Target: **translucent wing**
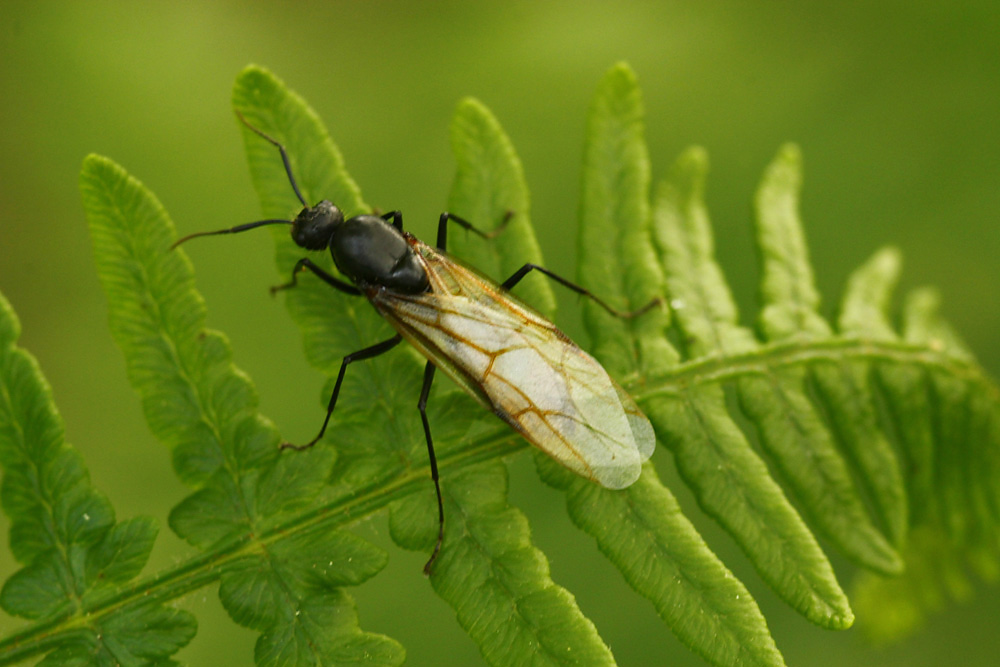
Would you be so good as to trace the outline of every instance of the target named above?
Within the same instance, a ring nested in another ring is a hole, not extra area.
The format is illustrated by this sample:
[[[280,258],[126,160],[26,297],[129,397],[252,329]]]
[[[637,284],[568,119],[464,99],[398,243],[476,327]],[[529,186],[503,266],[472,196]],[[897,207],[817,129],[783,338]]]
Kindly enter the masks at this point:
[[[408,296],[385,290],[372,290],[368,295],[373,304],[394,327],[441,370],[531,442],[572,471],[611,489],[626,488],[639,477],[642,462],[651,456],[656,441],[650,423],[627,394],[597,362],[548,321],[507,294],[491,282],[411,236],[407,239],[422,260],[431,282],[431,292]]]

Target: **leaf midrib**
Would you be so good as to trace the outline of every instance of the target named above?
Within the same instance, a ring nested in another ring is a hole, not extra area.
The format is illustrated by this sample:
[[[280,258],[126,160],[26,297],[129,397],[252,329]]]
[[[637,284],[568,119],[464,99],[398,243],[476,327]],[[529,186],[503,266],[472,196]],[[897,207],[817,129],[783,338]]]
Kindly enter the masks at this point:
[[[749,375],[767,375],[777,369],[822,362],[840,364],[852,361],[885,362],[939,370],[966,382],[978,384],[990,393],[991,401],[1000,402],[1000,388],[974,363],[945,354],[926,345],[848,338],[829,338],[813,340],[800,339],[767,344],[750,352],[734,355],[713,355],[700,359],[683,362],[668,372],[647,378],[629,389],[631,394],[639,403],[652,398],[678,396],[693,386],[734,380]]]

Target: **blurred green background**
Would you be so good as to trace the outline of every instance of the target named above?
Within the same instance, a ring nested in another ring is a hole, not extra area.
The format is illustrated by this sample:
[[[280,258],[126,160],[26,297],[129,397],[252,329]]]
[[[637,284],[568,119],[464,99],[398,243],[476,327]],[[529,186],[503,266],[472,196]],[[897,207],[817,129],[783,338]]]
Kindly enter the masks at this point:
[[[976,2],[505,2],[28,2],[0,2],[0,286],[23,320],[22,344],[37,356],[51,383],[72,443],[83,453],[96,485],[110,496],[121,517],[150,513],[164,525],[149,572],[174,564],[190,551],[164,527],[168,509],[186,493],[170,470],[169,454],[149,434],[109,334],[76,185],[81,159],[91,151],[113,157],[157,193],[183,233],[233,225],[259,216],[229,99],[233,77],[250,61],[269,67],[312,103],[328,126],[369,203],[404,210],[409,229],[428,237],[445,202],[453,167],[448,144],[448,119],[461,96],[476,95],[496,113],[521,155],[533,198],[533,216],[549,268],[572,276],[582,138],[588,102],[603,71],[621,58],[632,63],[644,91],[654,178],[661,177],[684,146],[702,143],[713,158],[708,193],[720,258],[749,324],[754,320],[757,272],[751,240],[750,200],[762,170],[784,140],[799,141],[805,154],[804,219],[826,312],[832,314],[847,274],[883,243],[898,244],[905,256],[904,289],[929,282],[942,288],[945,313],[993,375],[1000,375],[997,217],[1000,210],[1000,10],[995,0]],[[298,334],[265,288],[276,281],[267,234],[187,247],[209,306],[209,324],[230,334],[236,361],[259,386],[262,410],[289,434],[311,433],[321,415],[318,375],[301,359]],[[998,591],[984,587],[975,600],[936,617],[922,634],[898,645],[873,649],[856,629],[836,634],[814,628],[776,601],[724,535],[702,517],[661,452],[658,467],[707,538],[756,596],[790,665],[995,665],[1000,652]],[[565,517],[561,498],[538,482],[527,455],[512,460],[512,500],[531,517],[535,541],[550,557],[554,580],[572,590],[622,664],[699,664]],[[478,664],[479,654],[419,572],[424,556],[394,548],[381,515],[357,528],[391,553],[387,571],[356,591],[362,626],[402,640],[413,665]],[[211,589],[179,602],[200,617],[200,634],[178,657],[193,665],[252,663],[252,635],[228,621]],[[565,297],[562,323],[578,334],[572,298]],[[3,549],[0,577],[17,567]],[[2,616],[0,634],[21,624]],[[852,570],[834,562],[846,585]]]

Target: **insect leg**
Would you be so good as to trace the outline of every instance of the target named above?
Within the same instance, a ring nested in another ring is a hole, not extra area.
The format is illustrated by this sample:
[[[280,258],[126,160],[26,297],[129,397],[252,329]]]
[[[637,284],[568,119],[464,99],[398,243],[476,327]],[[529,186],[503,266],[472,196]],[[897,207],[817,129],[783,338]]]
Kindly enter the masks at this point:
[[[287,442],[281,444],[281,449],[305,450],[311,447],[323,437],[335,407],[347,366],[353,362],[371,358],[379,355],[391,349],[401,342],[402,336],[398,334],[393,337],[371,346],[352,353],[344,357],[329,403],[325,419],[318,435],[305,445],[295,445]]]
[[[656,298],[637,310],[626,312],[617,310],[606,303],[587,289],[568,280],[541,266],[531,263],[527,263],[501,284],[502,288],[509,290],[513,287],[532,270],[536,270],[571,290],[581,295],[592,299],[595,303],[614,316],[625,318],[631,318],[643,314],[661,302]]]
[[[476,234],[485,239],[492,239],[504,230],[509,221],[513,216],[513,211],[507,211],[502,221],[496,228],[489,232],[485,232],[476,228],[473,224],[461,217],[447,212],[442,213],[439,219],[436,247],[441,250],[446,250],[447,234],[447,224],[449,221],[454,222],[463,228]]]
[[[418,409],[421,415],[431,468],[431,474],[435,487],[439,516],[439,529],[436,544],[430,557],[423,569],[425,575],[429,575],[433,563],[437,557],[443,541],[444,523],[444,515],[443,504],[439,481],[439,476],[429,423],[426,413],[426,405],[436,368],[432,363],[428,362],[425,368],[423,384],[418,404]]]
[[[396,210],[381,215],[380,217],[387,222],[390,222],[399,231],[403,231],[402,211]]]
[[[292,278],[290,282],[280,285],[274,286],[270,288],[272,295],[279,291],[292,288],[297,286],[297,274],[305,269],[309,270],[329,285],[340,291],[348,294],[357,296],[361,295],[361,291],[352,285],[333,276],[317,265],[308,258],[301,258],[295,265],[292,272]]]

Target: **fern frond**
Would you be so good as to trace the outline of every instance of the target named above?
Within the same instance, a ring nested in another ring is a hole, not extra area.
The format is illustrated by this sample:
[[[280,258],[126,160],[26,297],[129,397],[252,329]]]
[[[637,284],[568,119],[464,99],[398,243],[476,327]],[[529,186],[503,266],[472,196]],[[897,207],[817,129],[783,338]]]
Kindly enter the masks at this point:
[[[118,522],[107,498],[93,487],[80,455],[63,440],[63,425],[53,403],[50,390],[33,357],[16,346],[21,327],[7,300],[0,294],[0,464],[3,468],[2,505],[11,522],[10,547],[23,567],[8,578],[0,592],[0,604],[10,614],[35,621],[30,630],[13,633],[0,642],[0,654],[7,660],[21,660],[45,652],[63,664],[118,665],[165,659],[187,644],[196,632],[196,621],[190,613],[168,607],[155,597],[108,604],[120,587],[134,579],[145,565],[159,529],[151,517],[138,517]]]
[[[322,447],[299,456],[279,456],[276,429],[256,412],[257,396],[248,379],[232,364],[228,343],[222,335],[204,328],[204,302],[194,289],[190,264],[181,252],[169,252],[174,227],[156,199],[141,184],[108,159],[90,155],[84,164],[81,180],[101,283],[108,297],[111,329],[127,361],[130,380],[142,398],[146,417],[155,435],[173,450],[176,474],[196,489],[172,510],[169,524],[177,534],[206,553],[201,560],[166,577],[166,588],[180,594],[192,579],[220,579],[220,599],[234,621],[261,632],[255,651],[260,664],[308,661],[328,663],[367,659],[386,665],[402,662],[402,649],[394,640],[358,629],[353,603],[341,587],[371,578],[385,563],[385,554],[351,534],[315,529],[300,514],[325,488],[335,455]]]
[[[584,480],[560,479],[561,471],[549,470],[545,475],[548,482],[569,490],[574,515],[608,552],[618,552],[616,563],[673,625],[680,638],[717,664],[730,664],[735,657],[743,664],[781,664],[759,611],[746,589],[722,566],[677,509],[653,520],[650,514],[634,508],[626,526],[592,520],[609,514],[606,509],[616,494],[591,488]],[[466,101],[460,105],[453,130],[453,145],[460,166],[449,204],[450,210],[470,219],[500,220],[508,209],[514,211],[511,228],[489,245],[457,234],[454,238],[453,252],[494,270],[497,279],[527,261],[541,262],[528,222],[527,197],[520,166],[495,120],[477,103]],[[613,289],[609,298],[622,309],[645,303],[656,294],[657,268],[650,269],[653,252],[647,241],[642,246],[646,223],[625,225],[622,232],[611,221],[591,243],[600,254],[594,265],[599,276],[608,260],[619,260],[623,266],[635,266],[632,255],[645,256],[646,275],[631,278],[634,287],[627,299],[622,291],[617,301]],[[410,414],[410,436],[401,440],[388,433],[381,441],[397,442],[409,452],[406,460],[422,461],[423,454],[412,405],[416,387],[400,373],[400,368],[359,369],[367,400],[385,406],[385,415],[365,420],[368,424],[387,424]],[[294,317],[298,317],[309,347],[329,320],[366,316],[323,285],[313,285],[308,306],[290,305]],[[428,492],[416,508],[393,507],[393,535],[404,546],[429,548],[433,534],[431,497]],[[588,187],[587,178],[609,183],[615,176],[599,174],[597,163],[593,169],[585,169],[585,190],[601,190],[606,198],[631,202],[595,202],[591,207],[594,220],[602,220],[600,208],[622,207],[624,220],[642,220],[645,197],[641,167],[632,192],[610,187]],[[255,122],[267,122],[267,114],[253,105],[262,100],[273,101],[283,86],[261,70],[250,69],[239,79],[234,97],[237,108]],[[321,153],[330,151],[322,131],[303,139],[284,127],[265,125],[263,130],[278,138],[303,164],[340,164],[335,152],[325,158]],[[594,119],[595,128],[609,127],[606,145],[615,146],[626,136],[624,156],[614,168],[631,169],[632,157],[644,154],[640,131],[601,110],[607,116]],[[633,326],[646,334],[636,337],[651,365],[664,363],[661,352],[670,346],[662,336],[663,311]],[[274,177],[257,181],[266,215],[286,215],[296,207],[286,184],[273,189]],[[668,570],[650,565],[665,554],[699,565],[678,577],[690,584],[679,589],[663,586]],[[593,314],[604,327],[619,333],[605,336],[608,347],[626,350],[624,358],[634,357],[626,327],[616,318],[604,323],[601,314]],[[386,387],[367,382],[366,374],[386,373],[409,386],[408,391],[385,396]],[[447,454],[450,442],[435,430],[446,494],[449,495]],[[642,498],[658,497],[669,503],[673,500],[651,472]],[[448,570],[444,556],[432,579],[436,589],[450,591]],[[651,548],[641,560],[619,550],[631,540],[647,543]],[[402,515],[423,527],[421,540],[404,533]],[[502,665],[507,661],[494,658],[487,635],[477,639],[487,658]],[[342,420],[354,421],[350,415],[333,415],[339,448]],[[609,78],[611,86],[605,96],[614,111],[617,79]],[[462,619],[462,610],[471,600],[450,598]],[[499,563],[483,562],[483,572],[502,570]],[[327,364],[316,363],[328,372],[336,370],[336,355]],[[308,192],[318,190],[307,178],[297,176]],[[609,244],[632,248],[624,254],[608,249]],[[595,140],[594,156],[609,153]],[[278,166],[273,155],[265,156],[272,172]],[[443,419],[431,419],[434,425],[462,423]],[[502,606],[494,624],[507,621]],[[547,284],[539,283],[545,291],[538,299],[549,300]],[[355,350],[369,343],[359,338],[352,346]],[[294,106],[284,100],[277,105],[286,111]],[[286,125],[292,128],[304,125],[290,119]],[[690,623],[690,617],[709,619],[701,623]],[[716,639],[709,647],[703,639],[709,635]],[[507,438],[493,426],[494,437]],[[411,369],[408,376],[416,378],[416,369]],[[397,396],[406,401],[396,407]],[[540,466],[553,467],[540,459]],[[521,650],[530,651],[531,641]],[[607,297],[602,285],[597,291]]]
[[[812,529],[862,566],[886,574],[898,574],[904,565],[897,548],[906,541],[909,505],[900,462],[879,409],[883,396],[873,375],[873,361],[881,359],[918,367],[933,353],[947,366],[953,352],[900,343],[885,315],[893,276],[892,253],[882,254],[855,276],[845,297],[839,333],[822,318],[796,206],[801,175],[797,148],[785,147],[769,170],[757,196],[758,238],[763,263],[761,336],[740,326],[726,281],[713,257],[711,233],[703,200],[705,155],[697,148],[683,155],[649,208],[649,162],[642,136],[642,110],[634,75],[619,65],[603,80],[591,111],[583,177],[580,282],[621,307],[636,307],[664,293],[683,349],[674,350],[663,331],[670,321],[664,311],[624,323],[596,308],[587,308],[586,319],[598,358],[628,379],[704,510],[726,527],[776,593],[814,622],[834,629],[850,626],[854,614]],[[758,610],[744,590],[699,598],[699,592],[733,579],[681,517],[670,526],[670,534],[687,533],[692,541],[672,558],[702,565],[683,574],[694,582],[703,574],[712,584],[681,590],[668,606],[648,562],[617,551],[615,544],[635,544],[640,531],[649,533],[636,508],[634,520],[598,521],[603,509],[640,490],[609,494],[570,477],[539,455],[539,467],[546,481],[567,490],[571,517],[595,537],[637,591],[650,598],[681,638],[716,664],[731,664],[739,646],[759,646],[753,657],[741,656],[743,663],[779,661]],[[449,209],[475,219],[496,220],[516,203],[527,221],[527,199],[513,152],[492,119],[482,122],[478,104],[465,102],[456,118],[453,140],[460,166]],[[254,68],[237,84],[236,105],[248,116],[264,117],[255,100],[276,100],[283,111],[294,109],[277,81]],[[317,284],[320,291],[297,315],[310,347],[329,332],[330,312],[365,318]],[[475,240],[457,240],[454,251],[495,272],[512,262],[503,242],[518,244],[526,231],[501,235],[495,251]],[[279,123],[264,129],[284,140],[304,164],[342,164],[338,157],[323,157],[328,145],[324,132],[299,140]],[[267,215],[286,215],[295,208],[272,153],[269,179],[257,179]],[[422,540],[408,534],[401,544],[428,548],[432,533],[430,495],[424,495],[422,521],[415,518],[416,509],[394,511],[394,535],[404,535],[402,515],[423,525]],[[686,604],[709,618],[741,620],[723,626],[693,629],[668,610]],[[761,451],[755,451],[726,398],[725,389],[735,390],[741,409],[756,430]],[[400,368],[391,368],[392,388],[362,377],[366,397],[399,396]],[[411,426],[407,462],[420,455],[419,436]],[[654,559],[669,541],[653,538],[644,554]],[[734,638],[725,648],[706,649],[708,636]],[[720,599],[741,600],[748,608],[712,608]],[[528,240],[520,261],[536,261],[533,240]],[[350,339],[350,352],[375,339]],[[330,372],[338,354],[317,365]],[[938,341],[955,341],[938,326]],[[477,450],[459,446],[458,458]],[[313,193],[320,188],[304,178]],[[290,118],[288,128],[302,127]],[[376,375],[386,369],[361,371]]]
[[[671,377],[646,382],[656,404],[660,395],[669,394],[674,412],[657,420],[655,407],[649,411],[658,427],[674,429],[678,467],[698,493],[701,507],[724,523],[776,591],[813,620],[831,625],[850,622],[846,606],[825,622],[822,596],[804,596],[796,585],[805,580],[787,554],[769,554],[766,544],[739,536],[752,523],[739,506],[754,495],[733,481],[747,465],[756,467],[752,479],[759,484],[765,465],[731,423],[724,430],[740,442],[715,462],[706,450],[726,438],[711,438],[725,408],[725,396],[715,392],[713,418],[691,419],[690,430],[678,425],[693,392],[735,386],[743,414],[754,424],[762,452],[813,528],[847,556],[872,572],[867,582],[899,574],[916,554],[907,536],[910,530],[924,531],[934,517],[950,525],[946,540],[970,559],[996,563],[998,477],[986,462],[997,458],[998,392],[954,333],[937,315],[935,299],[921,290],[907,300],[903,331],[897,334],[889,319],[890,296],[899,272],[899,251],[884,248],[852,275],[840,309],[837,331],[821,317],[798,212],[801,165],[797,148],[786,145],[769,168],[757,196],[758,245],[763,263],[760,339],[738,325],[735,307],[712,253],[711,233],[702,197],[706,159],[698,148],[684,154],[661,189],[654,217],[654,234],[661,251],[670,300],[687,357]],[[797,529],[800,545],[786,535],[769,540],[774,546],[800,553],[828,583],[836,584],[816,544]],[[929,517],[927,505],[951,498],[949,506]],[[826,602],[847,603],[838,590],[828,586]],[[878,612],[868,607],[866,617],[891,617],[880,598]],[[766,525],[790,527],[796,519],[775,516]],[[965,528],[971,521],[978,538],[963,546]],[[924,579],[911,568],[903,577]],[[785,500],[779,506],[795,513]],[[707,437],[693,437],[700,428]]]
[[[587,304],[583,317],[595,354],[641,404],[702,510],[723,526],[774,592],[805,617],[827,628],[847,628],[855,617],[818,537],[865,569],[854,600],[860,616],[880,619],[872,633],[890,637],[915,625],[928,610],[973,589],[968,571],[990,582],[1000,576],[1000,391],[939,313],[937,293],[920,289],[907,298],[900,327],[888,315],[901,263],[898,250],[882,249],[850,277],[835,326],[822,317],[798,208],[802,161],[795,146],[784,146],[766,173],[755,202],[762,302],[756,331],[743,326],[715,251],[704,195],[707,156],[697,147],[684,153],[652,196],[640,90],[629,67],[617,64],[601,81],[587,120],[578,281],[621,310],[637,309],[657,297],[661,307],[625,321]],[[258,664],[402,663],[404,648],[388,637],[362,630],[348,589],[378,574],[389,556],[345,529],[359,519],[388,507],[390,535],[401,547],[429,552],[436,538],[436,505],[416,403],[422,361],[407,347],[351,369],[325,439],[309,452],[277,452],[278,430],[259,413],[253,384],[233,365],[227,339],[205,328],[205,308],[183,251],[170,251],[174,227],[153,195],[110,160],[91,155],[84,163],[81,185],[113,332],[153,433],[172,450],[175,472],[192,490],[169,515],[170,527],[198,552],[165,572],[138,579],[155,537],[155,525],[144,517],[118,522],[107,500],[92,488],[80,458],[62,440],[62,427],[37,367],[15,344],[18,323],[0,300],[0,464],[4,466],[3,507],[12,520],[11,547],[24,567],[5,582],[0,604],[32,623],[0,642],[0,664],[43,654],[51,665],[97,657],[102,664],[164,661],[195,634],[194,618],[165,603],[217,581],[221,603],[236,622],[260,633],[254,654]],[[508,501],[505,457],[525,447],[509,429],[455,389],[439,382],[429,404],[447,517],[444,546],[429,582],[490,663],[614,663],[611,651],[569,591],[554,582],[546,557],[532,542],[527,519]],[[698,534],[650,461],[636,484],[619,492],[598,487],[535,453],[541,479],[564,494],[569,515],[686,646],[716,665],[783,665],[757,603]],[[514,214],[495,240],[454,233],[450,250],[500,280],[527,261],[544,264],[531,226],[529,194],[517,155],[496,119],[477,100],[461,101],[450,137],[458,165],[448,209],[489,229]],[[238,77],[232,102],[246,118],[285,145],[306,200],[332,199],[349,215],[369,210],[315,113],[270,73],[252,66]],[[344,356],[393,334],[371,308],[307,276],[285,299],[311,365],[334,376]],[[287,218],[300,208],[273,147],[244,131],[250,167],[266,218]],[[544,313],[555,309],[551,285],[534,275],[516,289]],[[275,228],[279,280],[285,280],[303,251]]]

